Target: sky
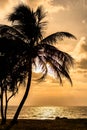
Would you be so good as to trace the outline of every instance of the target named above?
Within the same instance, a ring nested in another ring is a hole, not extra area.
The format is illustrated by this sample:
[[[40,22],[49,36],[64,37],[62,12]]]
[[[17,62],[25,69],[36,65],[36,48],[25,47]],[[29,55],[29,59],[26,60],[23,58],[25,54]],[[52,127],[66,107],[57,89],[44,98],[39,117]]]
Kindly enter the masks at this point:
[[[64,85],[62,86],[53,78],[48,76],[45,81],[38,83],[34,80],[36,78],[34,77],[39,77],[39,75],[34,73],[33,75],[31,87],[28,98],[25,104],[25,105],[34,106],[86,106],[87,104],[87,0],[14,0],[14,4],[12,0],[0,0],[0,24],[8,24],[7,19],[6,19],[8,15],[13,9],[13,7],[18,5],[21,3],[27,4],[29,6],[33,9],[35,10],[39,5],[43,5],[44,10],[47,12],[47,16],[46,20],[48,21],[46,32],[44,35],[46,36],[52,33],[59,31],[66,31],[71,33],[76,36],[77,40],[69,39],[64,39],[64,41],[60,42],[59,41],[56,45],[57,48],[68,53],[74,58],[75,62],[74,66],[73,67],[70,71],[70,75],[72,79],[73,83],[73,86],[70,85],[67,80],[64,80]],[[17,105],[20,101],[24,93],[25,89],[26,88],[22,86],[19,90],[18,94],[11,100],[9,104],[12,105]]]

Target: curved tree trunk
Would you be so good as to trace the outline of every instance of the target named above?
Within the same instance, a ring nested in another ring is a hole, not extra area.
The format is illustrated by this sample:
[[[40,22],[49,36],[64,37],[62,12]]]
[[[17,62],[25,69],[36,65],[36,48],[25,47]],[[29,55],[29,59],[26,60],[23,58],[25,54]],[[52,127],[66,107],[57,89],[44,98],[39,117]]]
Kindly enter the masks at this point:
[[[7,88],[6,86],[5,95],[5,106],[4,115],[5,121],[4,122],[6,123],[7,109],[8,107],[7,94]]]
[[[1,116],[2,120],[1,123],[2,125],[6,123],[6,119],[7,107],[7,88],[4,92],[3,88],[1,88]],[[5,107],[3,103],[3,102],[5,96]]]
[[[3,101],[3,97],[4,91],[3,93],[3,88],[1,88],[1,117],[2,119],[1,124],[4,124],[4,108]]]
[[[32,69],[31,58],[29,64],[30,64],[29,68],[28,79],[26,90],[24,95],[21,101],[19,106],[18,107],[16,112],[11,123],[14,124],[16,123],[21,110],[28,96],[31,83],[32,71]]]

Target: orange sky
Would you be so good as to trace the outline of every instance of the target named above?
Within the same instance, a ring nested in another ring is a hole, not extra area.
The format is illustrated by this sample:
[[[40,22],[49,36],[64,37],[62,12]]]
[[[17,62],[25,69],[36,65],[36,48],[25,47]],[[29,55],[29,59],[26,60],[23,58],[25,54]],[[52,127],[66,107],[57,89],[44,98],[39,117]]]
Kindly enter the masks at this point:
[[[28,98],[26,102],[26,105],[38,106],[43,105],[48,105],[46,106],[53,105],[65,106],[68,105],[87,105],[87,0],[14,0],[15,1],[13,4],[13,0],[2,0],[0,2],[0,23],[3,24],[7,24],[6,16],[7,16],[10,11],[11,13],[12,8],[22,2],[28,4],[31,8],[35,9],[38,5],[43,5],[45,10],[48,12],[47,15],[48,24],[47,29],[45,35],[48,35],[57,31],[67,31],[73,34],[77,37],[76,41],[69,39],[71,40],[66,40],[66,39],[62,42],[60,42],[55,46],[62,50],[67,52],[73,56],[75,60],[75,64],[73,68],[71,69],[70,74],[73,82],[73,86],[72,88],[68,82],[69,81],[64,80],[64,84],[63,87],[59,85],[57,81],[50,77],[47,77],[47,78],[44,82],[38,83],[33,80],[32,79],[32,83],[30,93]],[[17,95],[10,101],[10,105],[15,104],[15,106],[17,102],[19,102],[20,97],[22,97],[24,91],[24,87],[22,87]],[[36,76],[36,74],[33,75]]]

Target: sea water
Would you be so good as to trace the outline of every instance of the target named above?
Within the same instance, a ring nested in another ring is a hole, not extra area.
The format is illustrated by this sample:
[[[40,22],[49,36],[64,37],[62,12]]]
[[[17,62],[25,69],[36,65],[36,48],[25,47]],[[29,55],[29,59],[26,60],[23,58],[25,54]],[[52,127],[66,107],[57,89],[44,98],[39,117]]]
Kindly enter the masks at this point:
[[[64,117],[69,118],[67,119],[74,118],[72,119],[81,118],[87,118],[87,109],[86,105],[85,107],[83,106],[79,107],[73,106],[75,107],[68,106],[70,107],[53,107],[55,106],[51,107],[34,107],[24,106],[21,111],[19,118],[22,119],[55,119],[57,117],[63,118]],[[17,108],[16,106],[10,106],[8,107],[7,118],[9,119],[13,118],[13,116]]]

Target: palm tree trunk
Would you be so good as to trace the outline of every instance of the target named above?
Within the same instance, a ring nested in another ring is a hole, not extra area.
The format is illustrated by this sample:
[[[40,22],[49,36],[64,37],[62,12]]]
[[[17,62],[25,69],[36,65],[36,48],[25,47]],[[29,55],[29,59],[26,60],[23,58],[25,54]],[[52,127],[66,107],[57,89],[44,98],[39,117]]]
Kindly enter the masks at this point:
[[[2,87],[1,90],[1,117],[2,119],[1,124],[4,124],[5,120],[4,113],[4,108],[3,101],[4,99],[3,98],[4,92]]]
[[[5,106],[4,115],[5,119],[4,120],[6,124],[6,122],[7,110],[8,106],[7,95],[7,88],[6,86],[5,95]]]
[[[21,110],[28,96],[31,83],[32,71],[32,69],[31,58],[29,64],[30,64],[29,68],[28,79],[26,90],[22,100],[21,101],[20,105],[19,105],[15,114],[11,123],[14,125],[16,123]]]

